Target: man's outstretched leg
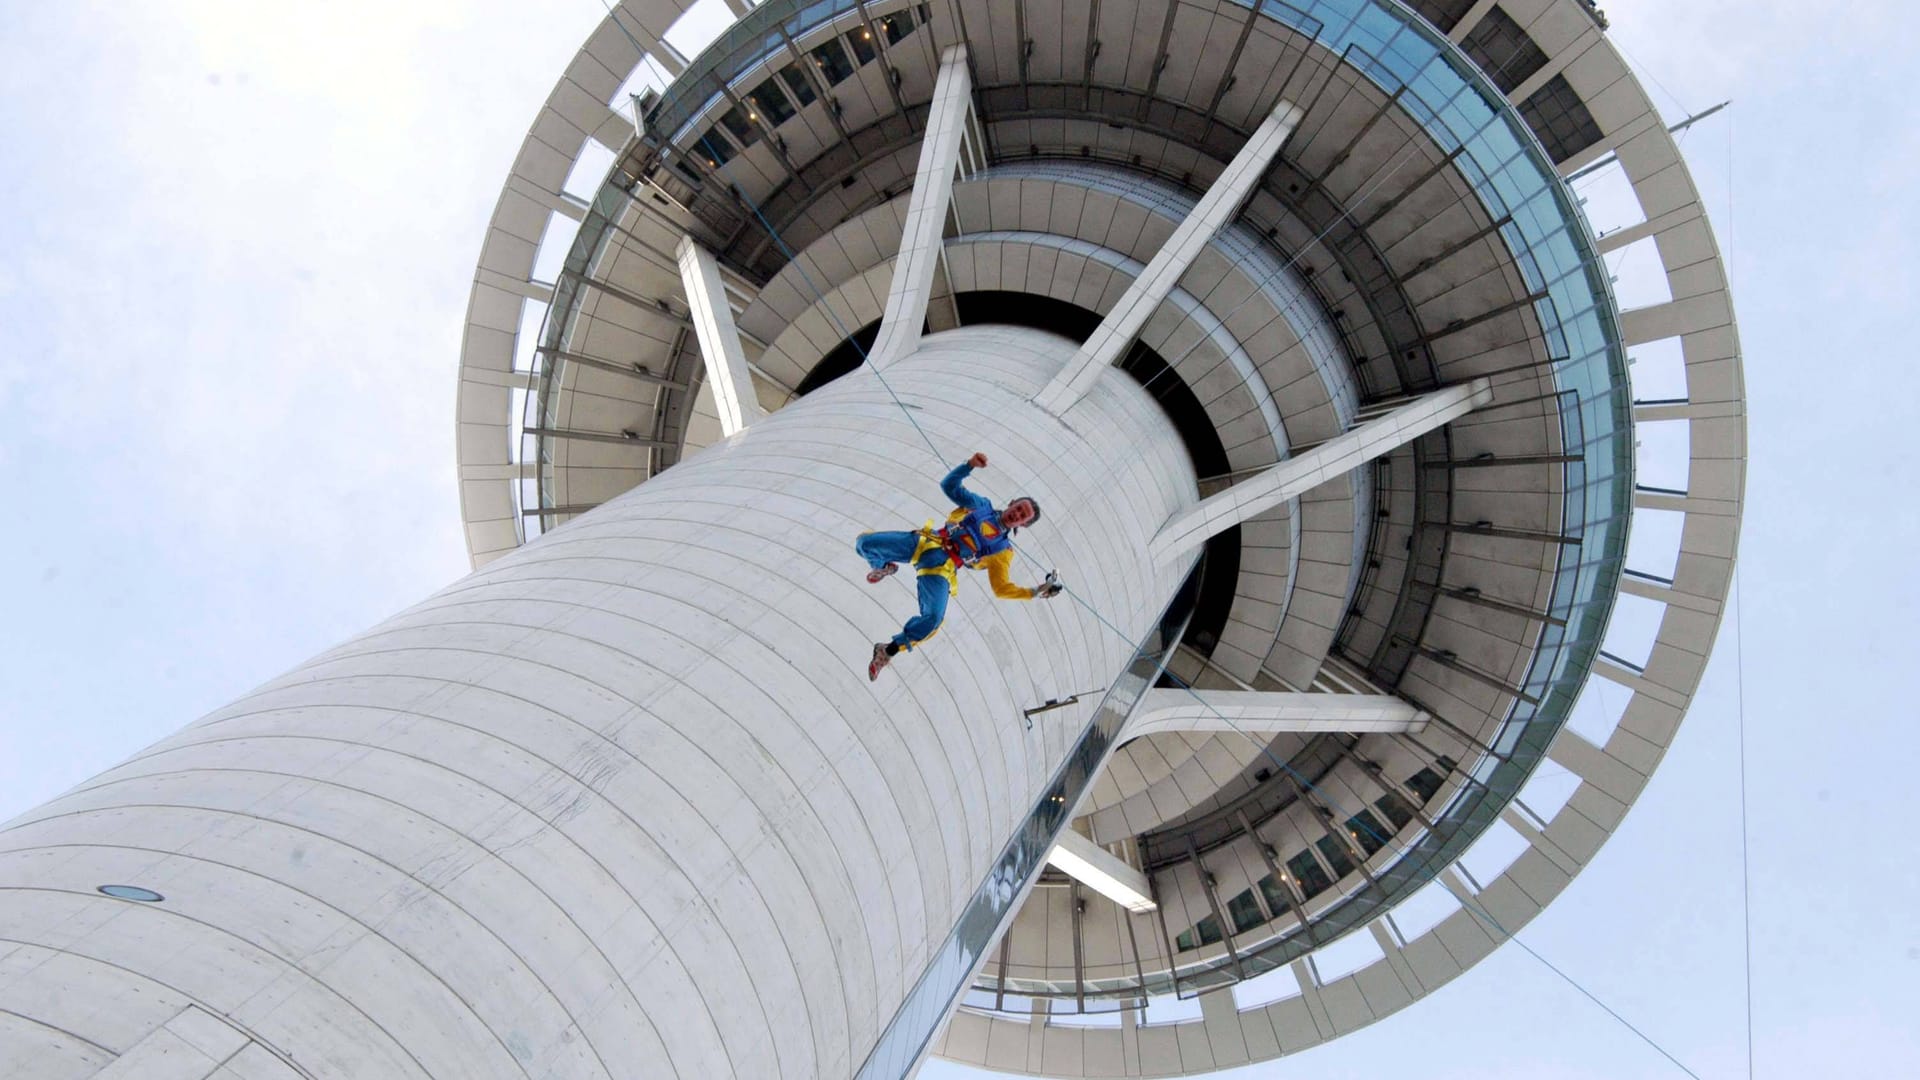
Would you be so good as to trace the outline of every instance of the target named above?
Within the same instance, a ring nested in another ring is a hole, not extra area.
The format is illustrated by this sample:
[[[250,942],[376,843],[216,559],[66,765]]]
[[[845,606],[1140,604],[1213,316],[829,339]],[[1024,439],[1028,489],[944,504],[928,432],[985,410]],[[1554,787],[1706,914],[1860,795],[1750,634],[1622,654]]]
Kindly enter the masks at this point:
[[[917,589],[920,608],[919,613],[906,622],[901,632],[890,641],[875,644],[869,667],[869,681],[876,680],[879,673],[901,650],[908,650],[932,636],[942,624],[953,585],[944,574],[922,572],[917,577]]]
[[[856,551],[869,563],[868,583],[877,583],[896,571],[900,563],[911,561],[920,538],[916,531],[881,531],[860,534],[856,539]]]

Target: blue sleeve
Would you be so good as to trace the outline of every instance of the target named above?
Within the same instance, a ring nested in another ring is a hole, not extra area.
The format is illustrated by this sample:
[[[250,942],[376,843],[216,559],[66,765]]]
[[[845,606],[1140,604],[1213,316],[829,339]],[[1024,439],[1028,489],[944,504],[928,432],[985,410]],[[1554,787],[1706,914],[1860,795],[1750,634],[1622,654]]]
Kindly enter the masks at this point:
[[[972,473],[974,467],[963,461],[944,477],[940,485],[943,492],[959,507],[966,510],[985,510],[991,508],[991,502],[987,498],[971,492],[963,485],[964,479]]]

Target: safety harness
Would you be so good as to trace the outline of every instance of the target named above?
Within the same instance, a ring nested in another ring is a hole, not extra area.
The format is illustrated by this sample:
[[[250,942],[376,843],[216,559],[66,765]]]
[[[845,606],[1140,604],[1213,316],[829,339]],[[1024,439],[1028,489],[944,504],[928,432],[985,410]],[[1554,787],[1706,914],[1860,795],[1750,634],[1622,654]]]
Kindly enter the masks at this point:
[[[997,511],[971,511],[949,519],[949,524],[937,532],[941,545],[955,567],[975,568],[980,560],[1005,550],[1010,546],[1008,532],[1001,523]]]
[[[997,512],[956,511],[944,526],[936,527],[932,521],[925,522],[919,533],[919,540],[912,558],[919,575],[942,575],[948,582],[951,594],[958,594],[957,570],[961,568],[975,569],[981,560],[1011,547],[1008,531],[1000,522]],[[945,561],[929,567],[918,567],[921,556],[936,548],[946,555]]]

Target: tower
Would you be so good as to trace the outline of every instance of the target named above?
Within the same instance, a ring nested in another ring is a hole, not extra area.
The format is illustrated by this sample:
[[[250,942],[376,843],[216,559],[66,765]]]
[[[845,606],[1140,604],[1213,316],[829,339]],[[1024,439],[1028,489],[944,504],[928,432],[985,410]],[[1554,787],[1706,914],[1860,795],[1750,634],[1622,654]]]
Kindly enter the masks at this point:
[[[1302,1049],[1428,993],[1522,925],[1591,856],[1659,759],[1706,657],[1734,548],[1740,490],[1739,361],[1711,236],[1671,142],[1585,7],[1572,3],[1230,5],[762,5],[691,61],[665,45],[675,7],[618,6],[558,84],[509,178],[477,272],[461,383],[462,486],[478,572],[7,828],[8,1065],[29,1075],[415,1075],[899,1075],[923,1050],[1058,1076],[1185,1072]],[[1022,542],[1025,579],[1057,566],[1073,593],[1019,606],[964,586],[944,634],[869,685],[858,664],[906,611],[900,581],[865,586],[850,538],[939,512],[938,475],[975,448],[993,455],[982,490],[1036,495],[1047,516]],[[1608,160],[1633,186],[1643,221],[1596,239],[1562,180]],[[1634,485],[1633,424],[1684,424],[1693,457],[1682,492]],[[1657,249],[1670,299],[1620,312],[1600,260],[1637,242]],[[1685,399],[1635,403],[1627,356],[1674,341]],[[1626,529],[1641,511],[1682,515],[1681,543],[1662,566],[1629,561]],[[1563,726],[1590,676],[1628,697],[1615,729],[1596,741]],[[1643,652],[1599,654],[1615,606],[1655,605]],[[1422,934],[1389,915],[1434,882],[1459,907]],[[1499,872],[1461,873],[1460,853],[1503,828],[1522,846]],[[1543,757],[1582,781],[1551,813],[1524,790]],[[1119,1005],[1193,997],[1200,1017],[1163,1026]],[[674,76],[654,97],[624,96],[643,53]],[[1343,976],[1316,958],[1371,939],[1381,958]],[[1235,990],[1285,969],[1298,991],[1261,1004]],[[1043,1000],[1048,1017],[1112,1016],[1112,1025],[1007,1019]],[[556,282],[532,280],[546,244],[568,252]],[[598,180],[585,201],[565,194],[576,167]]]

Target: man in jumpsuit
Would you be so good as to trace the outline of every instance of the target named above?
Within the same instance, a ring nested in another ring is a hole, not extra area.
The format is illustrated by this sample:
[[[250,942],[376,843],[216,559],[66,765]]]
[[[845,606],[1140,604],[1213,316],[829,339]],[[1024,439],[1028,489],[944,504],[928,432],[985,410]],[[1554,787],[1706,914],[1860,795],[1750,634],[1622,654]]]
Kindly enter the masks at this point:
[[[937,530],[930,521],[922,529],[862,533],[856,540],[856,550],[871,566],[867,581],[875,584],[897,571],[902,562],[916,569],[919,610],[890,641],[874,644],[868,675],[874,681],[895,655],[931,637],[942,623],[950,597],[958,592],[957,569],[986,569],[995,595],[1002,599],[1052,598],[1063,588],[1051,579],[1032,589],[1012,583],[1008,573],[1014,552],[1010,542],[1014,531],[1038,521],[1041,513],[1034,499],[1019,496],[997,511],[988,499],[964,488],[963,481],[975,469],[987,466],[987,455],[977,452],[942,478],[941,489],[958,507]]]

